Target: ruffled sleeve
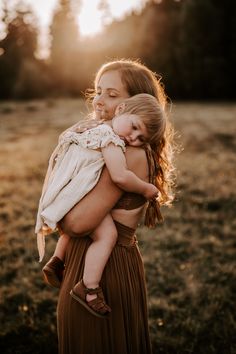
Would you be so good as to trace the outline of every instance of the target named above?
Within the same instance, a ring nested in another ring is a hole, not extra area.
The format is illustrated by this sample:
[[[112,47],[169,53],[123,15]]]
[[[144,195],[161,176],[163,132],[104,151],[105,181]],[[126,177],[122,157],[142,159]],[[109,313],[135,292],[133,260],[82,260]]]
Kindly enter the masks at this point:
[[[124,153],[125,151],[125,142],[117,135],[114,132],[110,127],[104,124],[100,126],[102,131],[101,138],[101,148],[107,147],[110,143],[112,143],[117,146],[120,146],[122,149]]]
[[[83,148],[97,149],[106,147],[111,143],[122,148],[123,152],[125,152],[125,143],[119,136],[115,134],[111,127],[105,124],[102,124],[94,128],[88,130],[80,134],[79,135],[79,142],[80,146],[85,147]]]

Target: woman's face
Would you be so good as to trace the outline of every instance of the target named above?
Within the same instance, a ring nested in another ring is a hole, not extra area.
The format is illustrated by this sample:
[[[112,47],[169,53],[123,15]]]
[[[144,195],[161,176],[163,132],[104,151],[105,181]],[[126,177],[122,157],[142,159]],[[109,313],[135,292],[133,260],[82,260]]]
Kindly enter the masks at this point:
[[[93,100],[93,108],[97,119],[111,120],[114,116],[117,105],[121,103],[124,99],[129,97],[129,95],[126,88],[122,82],[119,71],[113,70],[112,71],[108,71],[103,74],[100,79],[95,89],[96,95]]]

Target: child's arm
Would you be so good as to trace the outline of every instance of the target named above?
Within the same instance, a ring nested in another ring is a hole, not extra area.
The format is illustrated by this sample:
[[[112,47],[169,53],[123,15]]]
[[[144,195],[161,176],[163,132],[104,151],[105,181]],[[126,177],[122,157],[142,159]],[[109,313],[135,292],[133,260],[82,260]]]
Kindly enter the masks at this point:
[[[158,189],[152,184],[145,182],[139,178],[132,172],[128,170],[125,157],[120,147],[116,146],[111,143],[106,147],[102,149],[102,153],[107,167],[111,177],[112,181],[125,191],[137,193],[144,195],[145,198],[150,199],[156,197],[158,193]]]

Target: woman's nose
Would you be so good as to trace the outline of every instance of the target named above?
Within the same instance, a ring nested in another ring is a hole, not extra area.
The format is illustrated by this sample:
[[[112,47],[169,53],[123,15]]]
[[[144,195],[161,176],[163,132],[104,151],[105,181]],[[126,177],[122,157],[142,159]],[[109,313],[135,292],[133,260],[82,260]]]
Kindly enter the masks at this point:
[[[94,100],[97,105],[103,105],[104,103],[103,96],[101,93],[98,97],[97,95]]]

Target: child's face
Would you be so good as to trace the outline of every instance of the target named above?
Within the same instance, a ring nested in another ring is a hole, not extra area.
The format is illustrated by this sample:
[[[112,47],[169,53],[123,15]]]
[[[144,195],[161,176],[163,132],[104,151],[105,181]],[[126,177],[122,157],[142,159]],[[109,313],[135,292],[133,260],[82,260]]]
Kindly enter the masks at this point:
[[[126,113],[124,113],[114,117],[112,121],[112,127],[115,133],[115,134],[119,135],[120,138],[124,140],[127,145],[136,147],[141,146],[148,140],[148,136],[146,128],[140,117],[138,115]]]

